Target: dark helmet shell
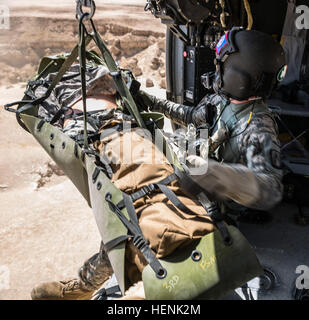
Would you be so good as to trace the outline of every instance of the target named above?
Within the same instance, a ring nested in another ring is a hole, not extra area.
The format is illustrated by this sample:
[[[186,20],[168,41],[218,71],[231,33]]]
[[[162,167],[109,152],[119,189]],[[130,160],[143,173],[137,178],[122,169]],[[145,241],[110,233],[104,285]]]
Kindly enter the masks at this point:
[[[265,98],[270,95],[272,91],[275,87],[279,80],[282,80],[285,68],[285,58],[284,51],[279,42],[269,35],[255,30],[240,30],[233,35],[233,45],[237,50],[222,59],[217,56],[218,62],[221,65],[214,86],[215,90],[228,97],[240,100],[244,100],[254,96]]]

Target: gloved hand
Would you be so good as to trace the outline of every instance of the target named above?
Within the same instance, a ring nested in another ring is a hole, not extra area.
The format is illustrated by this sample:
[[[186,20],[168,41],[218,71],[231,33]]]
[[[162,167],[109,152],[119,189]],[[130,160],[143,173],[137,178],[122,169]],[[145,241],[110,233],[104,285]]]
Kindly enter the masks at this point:
[[[156,97],[149,94],[142,90],[138,90],[133,96],[135,103],[136,103],[139,110],[150,111],[153,109],[156,102]]]
[[[141,90],[137,90],[132,95],[139,110],[149,111],[162,113],[168,118],[177,123],[181,125],[187,125],[192,122],[192,113],[195,108],[188,106],[180,104],[167,100],[158,98],[145,92]]]

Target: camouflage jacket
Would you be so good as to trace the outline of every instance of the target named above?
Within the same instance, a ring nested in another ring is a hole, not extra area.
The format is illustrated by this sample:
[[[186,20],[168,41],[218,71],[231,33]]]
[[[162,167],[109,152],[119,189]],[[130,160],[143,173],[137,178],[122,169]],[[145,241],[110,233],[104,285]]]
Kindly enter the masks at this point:
[[[282,181],[282,174],[280,158],[280,145],[277,137],[278,129],[275,121],[270,112],[260,112],[254,114],[249,124],[247,117],[243,118],[238,121],[236,126],[232,131],[233,136],[236,136],[236,148],[233,159],[216,159],[224,163],[224,168],[230,170],[221,170],[217,167],[218,171],[214,177],[217,190],[215,190],[210,186],[211,180],[207,173],[204,180],[209,183],[202,186],[210,191],[219,192],[225,200],[232,200],[244,206],[261,210],[266,210],[272,207],[276,204],[281,201],[283,190]],[[152,106],[152,110],[161,112],[170,119],[181,125],[187,125],[191,123],[198,127],[208,124],[212,125],[213,121],[219,120],[220,116],[217,111],[219,106],[223,103],[222,98],[217,95],[211,95],[204,98],[196,108],[174,103],[166,100],[154,99]],[[249,199],[247,193],[250,191],[250,186],[252,190]],[[239,190],[238,194],[234,194],[232,190]],[[194,177],[196,181],[202,181],[198,177]],[[254,179],[248,177],[253,173]],[[248,179],[242,179],[247,175]],[[220,149],[224,148],[224,143]],[[220,177],[220,170],[222,174]]]

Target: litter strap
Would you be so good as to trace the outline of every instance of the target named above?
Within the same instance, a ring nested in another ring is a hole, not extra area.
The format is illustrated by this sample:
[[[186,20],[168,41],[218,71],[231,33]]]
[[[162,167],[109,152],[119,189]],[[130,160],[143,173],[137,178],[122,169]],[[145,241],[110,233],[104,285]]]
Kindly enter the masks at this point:
[[[130,220],[129,221],[121,211],[118,206],[113,203],[111,194],[107,192],[105,199],[108,203],[110,208],[117,216],[128,230],[130,235],[125,235],[114,239],[106,244],[105,243],[105,248],[111,250],[116,246],[132,237],[134,246],[141,251],[146,260],[155,273],[158,278],[164,278],[166,275],[166,270],[162,266],[158,259],[155,256],[152,250],[149,248],[148,243],[144,237],[140,228],[137,217],[136,212],[131,199],[127,194],[123,193],[123,197],[124,205],[128,213]]]
[[[174,192],[167,187],[167,186],[160,184],[157,185],[159,188],[172,203],[174,206],[183,212],[190,215],[196,216],[197,214],[190,209],[181,202]]]
[[[224,216],[221,212],[216,203],[212,201],[210,201],[205,191],[184,172],[178,168],[174,166],[175,173],[179,179],[182,188],[187,192],[197,198],[200,203],[206,211],[205,215],[211,218],[220,233],[225,245],[230,246],[233,242],[228,230],[224,222]]]
[[[107,300],[108,297],[118,298],[122,296],[121,294],[121,290],[119,286],[118,285],[108,288],[103,288],[96,292],[94,300]],[[118,293],[120,294],[117,294]]]
[[[149,196],[154,193],[157,188],[158,190],[158,184],[163,185],[167,185],[176,180],[177,180],[177,177],[174,173],[166,178],[160,181],[156,184],[151,184],[144,186],[138,191],[135,192],[131,194],[130,195],[132,202],[134,202],[146,196]]]
[[[104,249],[105,247],[106,252],[108,252],[122,243],[133,237],[130,235],[123,235],[121,236],[116,238],[104,244]]]
[[[130,114],[134,117],[139,126],[143,128],[147,128],[140,114],[133,98],[129,90],[122,77],[122,75],[111,54],[101,37],[97,31],[92,19],[90,19],[91,24],[93,29],[93,38],[101,53],[113,79],[117,88],[117,90]]]
[[[46,92],[42,97],[31,100],[24,100],[18,101],[8,104],[4,106],[5,110],[16,113],[16,117],[18,122],[23,129],[29,132],[28,128],[25,126],[20,117],[20,114],[28,111],[38,105],[42,104],[50,95],[53,90],[60,81],[64,75],[69,69],[76,60],[78,56],[78,44],[72,51],[69,56],[62,65],[60,69],[48,88]],[[91,41],[92,37],[88,34],[85,40],[85,46]],[[11,108],[16,105],[18,105],[17,109]],[[49,64],[45,69],[49,68]],[[44,69],[42,73],[45,71]]]

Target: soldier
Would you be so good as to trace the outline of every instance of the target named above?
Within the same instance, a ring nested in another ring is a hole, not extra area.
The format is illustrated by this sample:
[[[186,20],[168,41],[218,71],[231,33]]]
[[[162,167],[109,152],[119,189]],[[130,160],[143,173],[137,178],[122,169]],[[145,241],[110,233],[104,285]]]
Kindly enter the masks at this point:
[[[209,157],[215,160],[208,159],[208,169],[205,175],[191,177],[206,190],[219,196],[226,201],[227,206],[234,207],[233,201],[246,207],[262,210],[270,209],[281,200],[283,188],[281,182],[282,175],[280,159],[280,146],[277,137],[278,131],[275,119],[263,101],[273,90],[278,82],[283,80],[286,70],[284,52],[280,44],[267,34],[252,30],[242,30],[242,28],[234,28],[224,35],[218,43],[216,49],[216,72],[213,87],[216,94],[205,97],[196,108],[158,99],[142,91],[138,93],[136,100],[142,105],[148,105],[150,110],[162,112],[167,117],[179,124],[186,126],[192,122],[197,128],[206,125],[210,134]],[[187,159],[189,166],[206,166],[206,161],[198,157],[191,156]]]
[[[270,36],[257,31],[245,31],[241,29],[233,29],[221,38],[217,46],[216,71],[214,86],[216,94],[204,98],[196,108],[158,99],[141,91],[136,94],[135,100],[141,107],[146,105],[150,110],[159,111],[180,125],[187,125],[192,122],[196,127],[207,126],[211,135],[210,156],[207,173],[191,177],[207,191],[219,197],[224,203],[225,208],[235,208],[235,204],[258,209],[269,209],[279,202],[282,196],[282,172],[280,168],[280,149],[277,137],[277,128],[274,118],[263,101],[273,90],[277,82],[283,78],[286,69],[283,48]],[[31,294],[33,299],[88,299],[94,291],[100,287],[107,278],[105,270],[110,267],[102,246],[100,253],[88,260],[81,269],[79,278],[65,282],[46,283],[35,287]],[[189,166],[206,166],[206,160],[199,157],[192,156],[187,159]]]

